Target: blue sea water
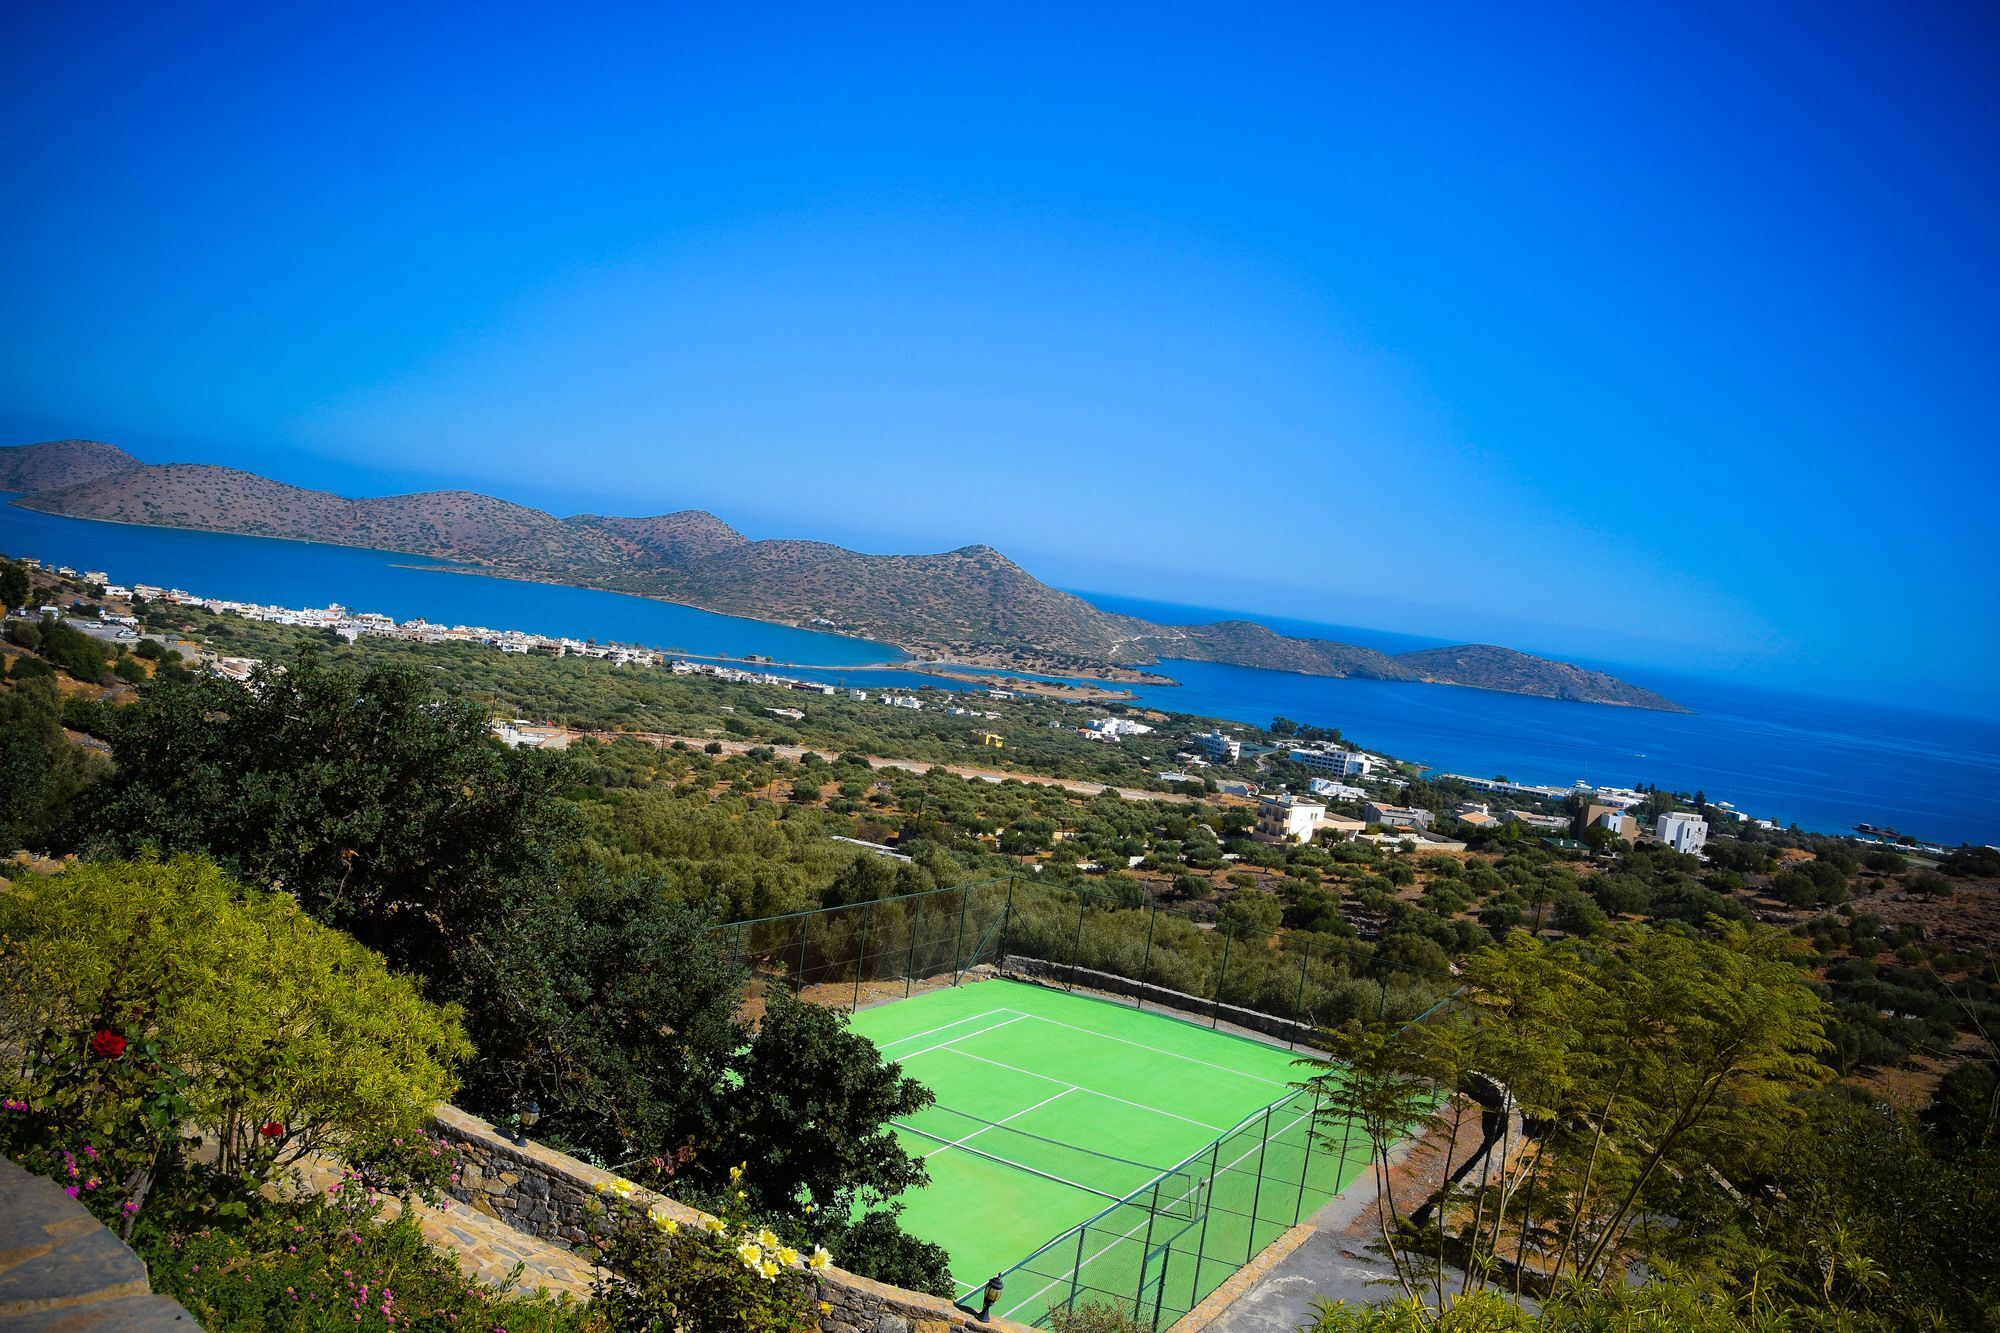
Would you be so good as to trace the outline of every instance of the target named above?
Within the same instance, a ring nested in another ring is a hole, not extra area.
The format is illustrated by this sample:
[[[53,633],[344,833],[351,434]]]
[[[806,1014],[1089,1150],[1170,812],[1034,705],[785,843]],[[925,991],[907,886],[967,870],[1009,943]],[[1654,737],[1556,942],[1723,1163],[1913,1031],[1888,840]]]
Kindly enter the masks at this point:
[[[457,572],[459,567],[421,557],[333,545],[101,522],[56,516],[0,502],[0,552],[39,558],[46,563],[103,571],[120,583],[143,582],[217,598],[293,607],[342,606],[396,617],[644,645],[680,653],[741,658],[753,655],[831,665],[892,662],[904,656],[896,648],[867,640],[776,625],[630,595]]]
[[[1142,702],[1160,708],[1258,724],[1278,716],[1339,729],[1355,743],[1442,770],[1540,783],[1657,784],[1726,800],[1757,816],[1836,833],[1864,821],[1947,842],[2000,842],[2000,723],[1839,701],[1633,667],[1606,668],[1694,709],[1682,715],[1579,704],[1452,687],[1324,678],[1199,662],[1170,662],[1159,669],[1178,685],[1136,687]],[[951,685],[938,678],[895,669],[903,655],[885,644],[737,618],[627,595],[493,578],[398,554],[290,541],[102,523],[43,514],[0,502],[0,552],[106,571],[117,581],[155,583],[218,597],[299,607],[334,603],[395,616],[642,644],[692,655],[767,658],[812,666],[787,672],[875,689]],[[1258,618],[1282,631],[1352,641],[1393,653],[1439,641],[1365,629]],[[1186,623],[1217,618],[1209,610],[1090,594],[1105,609]]]

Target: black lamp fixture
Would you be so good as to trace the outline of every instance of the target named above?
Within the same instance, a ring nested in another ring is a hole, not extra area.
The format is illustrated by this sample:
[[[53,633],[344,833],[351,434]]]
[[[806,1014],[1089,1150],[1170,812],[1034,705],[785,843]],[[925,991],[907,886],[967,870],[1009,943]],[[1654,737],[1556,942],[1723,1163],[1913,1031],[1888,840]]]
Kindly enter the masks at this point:
[[[535,1100],[530,1099],[522,1103],[516,1113],[516,1124],[512,1141],[518,1145],[525,1145],[528,1141],[526,1131],[534,1126],[541,1117],[541,1108]]]
[[[989,1319],[993,1308],[1000,1299],[1004,1290],[1004,1283],[1001,1275],[997,1274],[988,1280],[983,1292],[982,1306],[978,1317],[983,1321]]]

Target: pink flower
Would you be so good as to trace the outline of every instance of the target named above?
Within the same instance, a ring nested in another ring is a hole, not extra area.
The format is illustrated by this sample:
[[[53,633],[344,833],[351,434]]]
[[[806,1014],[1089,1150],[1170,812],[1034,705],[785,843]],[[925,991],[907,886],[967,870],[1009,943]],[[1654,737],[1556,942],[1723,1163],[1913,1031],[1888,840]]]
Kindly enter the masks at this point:
[[[79,1197],[80,1193],[79,1187],[75,1185],[65,1186],[63,1192],[73,1199]]]
[[[89,1051],[97,1058],[108,1061],[115,1061],[122,1057],[127,1047],[127,1041],[125,1037],[113,1031],[107,1030],[99,1030],[94,1033],[89,1042]]]

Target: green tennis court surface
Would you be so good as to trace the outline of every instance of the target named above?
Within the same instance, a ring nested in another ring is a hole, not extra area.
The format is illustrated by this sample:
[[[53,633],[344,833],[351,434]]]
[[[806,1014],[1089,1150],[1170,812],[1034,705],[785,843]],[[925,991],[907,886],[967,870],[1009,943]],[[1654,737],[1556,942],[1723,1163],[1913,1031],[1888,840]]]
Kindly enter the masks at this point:
[[[905,1229],[947,1248],[961,1299],[1000,1271],[1009,1274],[998,1312],[1030,1323],[1071,1302],[1116,1301],[1164,1327],[1360,1171],[1366,1152],[1357,1142],[1343,1171],[1339,1152],[1307,1151],[1312,1101],[1289,1086],[1302,1075],[1290,1051],[1128,1005],[996,978],[862,1010],[852,1024],[937,1096],[937,1104],[896,1128],[908,1151],[924,1158],[932,1183],[903,1197]]]

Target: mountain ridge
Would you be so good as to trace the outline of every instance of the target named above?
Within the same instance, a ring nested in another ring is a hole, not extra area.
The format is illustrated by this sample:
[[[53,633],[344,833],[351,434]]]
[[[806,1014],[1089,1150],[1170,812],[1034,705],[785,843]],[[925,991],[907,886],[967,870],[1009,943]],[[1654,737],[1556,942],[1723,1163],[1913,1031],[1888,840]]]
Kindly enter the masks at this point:
[[[998,550],[981,542],[931,554],[869,555],[815,540],[750,538],[701,509],[638,517],[579,514],[567,518],[462,488],[358,499],[294,486],[243,470],[208,464],[146,464],[110,444],[68,440],[0,448],[0,488],[28,492],[14,502],[28,508],[82,518],[344,544],[454,560],[510,575],[646,595],[735,615],[834,629],[891,643],[915,654],[1035,664],[1057,675],[1146,666],[1165,658],[1202,660],[1317,675],[1457,685],[1574,701],[1684,712],[1664,697],[1601,672],[1492,645],[1466,645],[1394,655],[1330,640],[1291,637],[1249,619],[1171,627],[1104,610],[1040,581]]]

